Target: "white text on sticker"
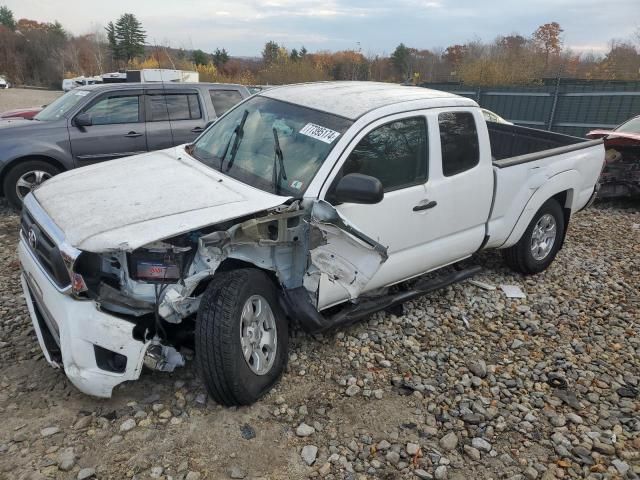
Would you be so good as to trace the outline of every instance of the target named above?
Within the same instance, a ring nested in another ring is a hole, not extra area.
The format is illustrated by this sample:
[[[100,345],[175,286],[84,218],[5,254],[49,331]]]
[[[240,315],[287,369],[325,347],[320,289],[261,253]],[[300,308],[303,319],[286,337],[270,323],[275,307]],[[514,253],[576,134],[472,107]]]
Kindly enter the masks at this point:
[[[340,134],[339,132],[311,123],[307,123],[300,131],[301,134],[311,137],[324,142],[328,144],[332,143]]]

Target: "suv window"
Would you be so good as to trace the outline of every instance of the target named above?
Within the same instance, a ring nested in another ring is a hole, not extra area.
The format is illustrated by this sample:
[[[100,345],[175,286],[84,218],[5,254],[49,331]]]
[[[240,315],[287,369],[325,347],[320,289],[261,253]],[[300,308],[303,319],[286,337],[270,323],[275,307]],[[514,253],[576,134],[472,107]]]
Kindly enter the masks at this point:
[[[151,116],[150,121],[187,120],[200,119],[202,116],[197,93],[177,93],[175,94],[168,93],[164,94],[148,94]]]
[[[479,145],[477,131],[472,112],[446,112],[439,114],[438,118],[440,134],[442,157],[442,168],[444,176],[452,176],[470,169],[476,166],[479,162]]]
[[[379,127],[370,132],[363,138],[349,155],[343,167],[343,174],[360,173],[372,176],[380,180],[385,192],[417,184],[425,183],[427,178],[428,160],[427,135],[426,121],[424,117],[413,117],[392,122]]]
[[[216,115],[220,116],[243,99],[241,95],[237,90],[227,90],[213,89],[209,91]]]
[[[91,114],[93,125],[119,124],[126,123],[135,123],[139,122],[139,95],[132,95],[130,96],[112,96],[101,99],[96,103],[88,108],[85,112]]]

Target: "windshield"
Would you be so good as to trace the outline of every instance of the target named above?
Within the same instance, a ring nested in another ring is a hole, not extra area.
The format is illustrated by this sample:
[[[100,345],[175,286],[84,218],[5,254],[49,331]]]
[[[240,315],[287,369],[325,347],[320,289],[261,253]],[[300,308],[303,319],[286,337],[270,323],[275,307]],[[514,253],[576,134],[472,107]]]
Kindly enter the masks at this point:
[[[618,132],[629,133],[640,133],[640,115],[624,123],[614,130]]]
[[[201,136],[193,146],[191,153],[195,158],[210,167],[250,185],[275,194],[299,196],[304,192],[340,136],[348,129],[352,122],[340,117],[260,96],[254,97],[239,105],[222,117]]]
[[[47,106],[33,118],[36,120],[47,121],[57,120],[62,117],[78,103],[84,97],[91,92],[84,90],[73,90],[60,97]]]

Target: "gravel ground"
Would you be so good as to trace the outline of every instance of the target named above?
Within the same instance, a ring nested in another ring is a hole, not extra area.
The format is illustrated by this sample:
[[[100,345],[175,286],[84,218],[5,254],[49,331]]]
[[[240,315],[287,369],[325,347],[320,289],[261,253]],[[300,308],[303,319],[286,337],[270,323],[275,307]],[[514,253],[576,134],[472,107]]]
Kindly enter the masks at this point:
[[[495,252],[483,254],[477,260],[486,270],[476,278],[491,285],[519,285],[526,293],[526,299],[509,299],[499,290],[487,290],[468,283],[458,284],[406,305],[402,315],[380,313],[357,325],[316,338],[294,331],[288,370],[277,387],[255,406],[237,409],[222,408],[208,401],[191,363],[172,374],[146,372],[140,380],[117,388],[111,400],[97,400],[78,393],[59,372],[48,367],[38,346],[21,295],[16,247],[18,218],[0,203],[0,365],[0,479],[145,478],[188,479],[248,478],[403,479],[469,479],[640,478],[640,321],[639,310],[640,264],[640,204],[603,204],[574,216],[564,248],[548,272],[528,278],[508,272]]]
[[[32,89],[14,88],[8,89],[0,89],[0,113],[10,109],[38,106],[49,104],[64,93],[61,91],[53,91]]]

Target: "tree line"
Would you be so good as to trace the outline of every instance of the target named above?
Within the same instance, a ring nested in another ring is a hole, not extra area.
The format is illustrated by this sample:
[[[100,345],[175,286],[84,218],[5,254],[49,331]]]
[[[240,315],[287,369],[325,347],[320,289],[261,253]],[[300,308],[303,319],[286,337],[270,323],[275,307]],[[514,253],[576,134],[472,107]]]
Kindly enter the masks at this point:
[[[250,84],[276,84],[323,80],[369,80],[412,83],[457,82],[480,86],[537,84],[548,78],[565,77],[590,80],[640,80],[640,28],[635,39],[610,41],[606,54],[598,55],[573,52],[563,44],[563,29],[557,22],[543,24],[528,36],[515,33],[499,36],[491,43],[476,39],[442,48],[420,49],[400,43],[390,55],[375,55],[356,50],[310,52],[303,45],[291,49],[274,41],[266,41],[260,57],[253,59],[233,57],[223,46],[209,53],[199,49],[173,48],[169,45],[148,45],[143,25],[134,15],[126,13],[89,33],[82,35],[72,35],[58,22],[50,23],[27,19],[15,19],[12,10],[0,5],[0,73],[13,83],[59,88],[62,77],[91,76],[127,68],[167,68],[199,71],[201,80]]]

